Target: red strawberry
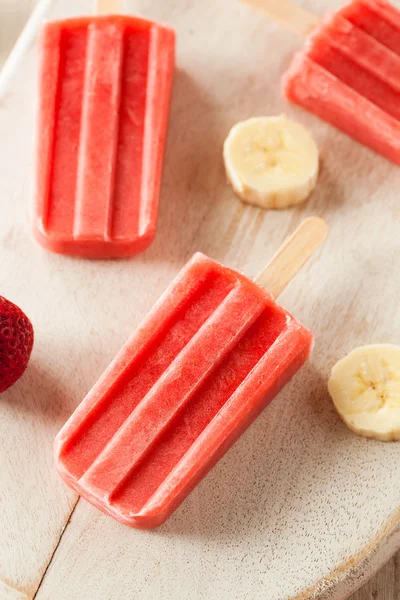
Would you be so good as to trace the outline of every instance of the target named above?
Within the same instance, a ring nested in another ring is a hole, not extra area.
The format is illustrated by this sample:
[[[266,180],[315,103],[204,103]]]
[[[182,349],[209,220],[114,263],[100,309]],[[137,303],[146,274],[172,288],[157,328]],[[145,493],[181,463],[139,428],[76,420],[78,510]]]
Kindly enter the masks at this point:
[[[33,345],[34,335],[32,324],[25,314],[13,303],[0,296],[0,393],[4,391],[15,383],[23,374],[27,366],[31,353]]]

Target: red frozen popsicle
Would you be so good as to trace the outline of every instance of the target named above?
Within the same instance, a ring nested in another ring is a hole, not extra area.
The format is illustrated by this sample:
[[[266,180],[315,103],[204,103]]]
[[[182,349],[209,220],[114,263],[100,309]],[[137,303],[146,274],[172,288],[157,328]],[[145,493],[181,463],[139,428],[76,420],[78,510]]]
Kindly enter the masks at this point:
[[[173,74],[175,36],[172,30],[146,20],[125,16],[94,16],[46,23],[40,35],[40,72],[38,146],[34,231],[37,239],[47,250],[84,257],[101,258],[128,256],[143,250],[151,244],[156,230],[159,194]]]
[[[312,22],[312,17],[295,18],[294,14],[298,9],[284,0],[286,15],[293,28],[295,23],[299,23],[298,32],[304,34],[312,33],[308,37],[303,50],[297,55],[283,79],[283,88],[288,99],[304,107],[395,163],[400,164],[400,11],[385,0],[353,0],[333,14],[329,15],[319,24]],[[272,0],[244,0],[250,4],[272,8]],[[271,11],[265,11],[272,16]]]
[[[91,503],[123,523],[138,528],[152,528],[164,522],[200,480],[303,364],[311,351],[312,334],[273,300],[326,236],[326,224],[314,217],[303,223],[257,280],[261,284],[268,284],[271,294],[244,276],[198,253],[186,265],[57,436],[55,446],[55,458],[58,471],[68,484]]]

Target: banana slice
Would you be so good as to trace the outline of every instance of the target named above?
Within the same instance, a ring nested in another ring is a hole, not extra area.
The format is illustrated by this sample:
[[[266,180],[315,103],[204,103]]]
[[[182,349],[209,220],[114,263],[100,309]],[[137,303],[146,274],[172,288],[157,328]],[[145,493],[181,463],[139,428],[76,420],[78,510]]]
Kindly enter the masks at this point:
[[[266,208],[283,208],[303,202],[314,188],[317,180],[319,162],[317,146],[308,131],[301,125],[291,121],[282,115],[275,117],[256,117],[236,124],[230,131],[224,143],[223,154],[227,177],[234,190],[243,201]]]
[[[400,347],[395,345],[387,344],[363,346],[355,349],[334,365],[328,384],[328,389],[338,413],[349,428],[359,435],[385,441],[395,441],[400,440]]]

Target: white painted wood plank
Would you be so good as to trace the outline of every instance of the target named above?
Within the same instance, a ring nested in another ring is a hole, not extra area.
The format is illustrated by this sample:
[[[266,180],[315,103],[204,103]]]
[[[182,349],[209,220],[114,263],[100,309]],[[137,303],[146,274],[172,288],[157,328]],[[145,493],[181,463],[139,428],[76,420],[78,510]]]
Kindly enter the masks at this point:
[[[324,216],[331,226],[330,238],[320,253],[320,260],[309,263],[284,293],[281,302],[316,332],[317,344],[312,360],[162,529],[152,532],[131,531],[80,502],[41,587],[37,600],[49,600],[63,592],[71,600],[80,598],[207,599],[243,598],[275,600],[298,594],[336,569],[343,569],[380,534],[396,509],[400,493],[399,447],[370,443],[350,435],[338,420],[326,395],[326,377],[336,359],[355,345],[377,340],[400,341],[400,326],[393,298],[400,290],[400,281],[393,270],[399,246],[394,221],[398,208],[396,189],[400,182],[400,170],[299,109],[289,107],[278,94],[279,76],[300,43],[237,3],[217,2],[154,3],[146,0],[129,4],[140,14],[170,23],[178,30],[178,64],[162,197],[159,232],[154,246],[135,262],[133,276],[140,277],[146,264],[151,265],[138,288],[127,292],[137,312],[129,320],[119,316],[118,330],[122,342],[180,266],[194,251],[199,249],[254,276],[290,230],[307,214]],[[257,114],[275,114],[283,111],[299,119],[313,131],[322,153],[322,176],[311,200],[299,209],[268,213],[241,204],[226,185],[221,158],[222,141],[233,122]],[[111,305],[119,307],[119,298],[110,298]],[[309,2],[321,13],[320,2]]]
[[[3,600],[29,600],[29,596],[5,583],[5,582],[0,580],[0,598]]]
[[[234,1],[219,0],[211,3],[134,0],[125,4],[132,11],[167,22],[178,29],[178,63],[157,241],[148,252],[131,260],[116,262],[79,261],[47,254],[32,241],[29,228],[33,114],[32,95],[35,76],[35,51],[29,50],[0,109],[0,138],[3,142],[0,165],[0,253],[0,293],[19,303],[32,319],[37,333],[32,364],[22,381],[0,399],[0,540],[0,593],[32,597],[63,530],[75,500],[53,472],[51,449],[53,436],[187,258],[198,249],[254,276],[286,235],[306,215],[317,214],[329,220],[331,235],[318,260],[309,263],[284,294],[281,302],[314,331],[318,340],[312,362],[303,370],[163,528],[151,533],[126,529],[80,501],[46,575],[36,599],[167,599],[284,598],[297,593],[347,562],[379,536],[394,513],[400,497],[398,448],[359,440],[346,431],[333,412],[326,393],[326,378],[332,362],[355,345],[375,341],[400,342],[400,327],[395,299],[400,291],[399,275],[395,268],[399,248],[397,228],[400,170],[299,109],[286,106],[278,91],[279,77],[299,42]],[[220,150],[227,131],[235,121],[256,114],[272,114],[284,111],[311,127],[321,150],[324,168],[316,191],[305,206],[282,212],[266,212],[242,205],[225,183]],[[51,16],[68,16],[90,10],[91,0],[57,0]],[[322,14],[324,6],[337,6],[339,2],[311,0],[302,3]]]

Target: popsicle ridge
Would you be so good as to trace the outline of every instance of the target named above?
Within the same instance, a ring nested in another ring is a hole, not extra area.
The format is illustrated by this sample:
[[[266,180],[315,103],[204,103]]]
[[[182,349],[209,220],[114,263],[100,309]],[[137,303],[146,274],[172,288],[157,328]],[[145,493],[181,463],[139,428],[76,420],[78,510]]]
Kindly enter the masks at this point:
[[[303,52],[298,55],[283,80],[283,87],[289,99],[300,104],[334,125],[338,126],[356,139],[376,150],[400,165],[400,29],[394,30],[393,23],[400,25],[400,15],[391,5],[383,0],[355,0],[334,14],[327,17],[308,39]]]
[[[246,292],[241,284],[237,284],[212,314],[207,319],[189,342],[175,358],[161,377],[152,387],[80,481],[82,485],[96,491],[97,496],[113,497],[117,491],[158,443],[162,434],[170,428],[186,405],[191,403],[196,392],[208,378],[214,377],[214,371],[241,338],[263,309],[262,299],[258,297],[247,299],[246,312],[226,323],[226,311],[237,314],[237,306],[243,302]],[[105,473],[107,484],[106,488],[102,489]],[[200,345],[204,351],[199,350]]]
[[[311,37],[308,43],[308,57],[324,68],[358,93],[395,118],[400,120],[400,57],[377,41],[366,34],[360,29],[339,15],[335,15]]]
[[[173,64],[171,60],[170,51],[166,50],[171,44],[172,31],[167,28],[152,27],[150,31],[150,40],[148,62],[148,74],[147,95],[144,128],[144,141],[142,179],[143,193],[151,200],[155,195],[158,199],[158,192],[161,185],[161,179],[163,154],[157,151],[158,146],[164,147],[167,128],[168,115],[166,111],[155,110],[157,97],[165,98],[164,102],[169,103],[172,89],[171,82],[172,78]],[[139,216],[139,234],[144,236],[151,223],[155,221],[155,216],[157,209],[156,203],[148,201],[141,205]],[[159,132],[155,135],[151,135],[153,131]]]
[[[45,76],[42,94],[42,109],[40,117],[39,143],[46,143],[46,131],[52,129],[52,137],[46,148],[47,152],[38,152],[45,170],[40,171],[41,178],[38,183],[46,187],[47,197],[43,197],[40,187],[36,202],[43,202],[42,225],[44,235],[53,230],[61,230],[73,233],[74,205],[68,199],[76,197],[76,175],[77,171],[81,115],[81,107],[83,99],[84,67],[86,58],[87,40],[87,27],[78,26],[73,30],[64,30],[55,23],[50,23],[44,33],[42,42],[47,49],[44,66]],[[57,64],[55,80],[46,98],[46,82],[52,79],[53,68]],[[49,180],[43,181],[48,174]],[[51,67],[46,66],[50,63]]]
[[[127,29],[124,34],[124,55],[122,69],[120,116],[118,138],[118,146],[120,153],[124,158],[118,165],[115,179],[114,206],[110,232],[113,238],[123,240],[129,231],[133,231],[138,237],[140,226],[139,222],[141,206],[148,210],[149,204],[153,199],[148,193],[143,177],[144,166],[148,158],[144,155],[145,137],[155,135],[156,130],[151,131],[145,130],[145,120],[148,116],[148,111],[153,109],[148,100],[148,94],[154,93],[149,87],[149,66],[150,48],[152,41],[151,32],[153,28],[136,32],[133,37]],[[126,189],[134,187],[133,194],[142,200],[130,205],[126,201]],[[149,232],[143,231],[145,238]],[[130,75],[135,69],[135,76]]]
[[[39,159],[36,192],[36,219],[34,225],[35,235],[44,246],[53,251],[91,257],[126,256],[145,249],[154,239],[168,116],[174,61],[174,32],[168,28],[134,17],[108,16],[77,19],[48,23],[44,26],[41,37],[41,53],[42,57],[39,120]]]
[[[248,372],[244,371],[242,379],[238,381],[238,387],[226,400],[215,415],[207,424],[184,455],[167,475],[156,490],[134,517],[136,527],[145,527],[163,522],[179,505],[196,484],[216,463],[219,459],[240,436],[306,361],[310,353],[312,344],[311,334],[293,319],[289,317],[286,330],[281,332],[271,344],[250,366]],[[140,479],[140,474],[136,472],[134,490],[127,487],[124,497],[119,498],[116,507],[121,517],[126,517],[128,507],[132,506],[133,494],[138,494]],[[148,481],[143,481],[148,491],[152,473],[150,460],[147,469]],[[297,352],[287,344],[296,337],[299,345]],[[258,386],[257,394],[260,401],[255,401],[254,390],[254,383]],[[283,363],[279,365],[284,347],[287,351]],[[254,339],[250,334],[245,343],[252,343]],[[228,414],[235,414],[235,419],[229,418]],[[240,358],[237,353],[236,360]]]
[[[107,393],[104,393],[102,382],[93,389],[87,401],[90,407],[90,411],[85,410],[82,420],[79,413],[75,413],[74,434],[69,437],[65,450],[68,451],[64,464],[75,478],[80,479],[139,403],[147,394],[201,327],[230,292],[234,285],[234,281],[227,281],[209,267],[208,262],[200,256],[195,261],[198,278],[191,279],[186,271],[182,272],[171,288],[180,301],[161,306],[156,305],[132,338],[130,344],[140,346],[141,350],[135,353],[134,359],[125,364],[124,356],[119,356],[109,369],[113,378],[113,384],[107,386]],[[155,329],[153,338],[147,340],[145,333],[148,326]],[[82,427],[86,428],[85,435],[80,435]],[[109,381],[109,373],[104,377]],[[105,424],[108,428],[105,435]]]
[[[198,253],[177,278],[105,374],[103,380],[89,394],[57,437],[55,453],[58,471],[71,486],[105,512],[134,527],[148,527],[160,524],[182,500],[199,474],[193,466],[193,474],[186,462],[192,453],[204,452],[203,439],[213,449],[204,469],[208,470],[227,448],[215,431],[213,423],[229,404],[237,411],[245,413],[242,419],[230,418],[230,439],[236,439],[307,358],[311,348],[312,335],[286,312],[274,303],[267,292],[246,278]],[[152,351],[139,336],[160,321],[171,333],[167,341],[159,331],[153,344],[157,349]],[[157,505],[160,489],[165,493],[168,482],[173,482],[168,501],[162,510]],[[296,338],[296,344],[282,353],[282,342],[286,335]],[[185,291],[184,302],[173,303],[181,291]],[[256,394],[246,394],[247,385],[257,389]],[[200,281],[201,285],[186,292],[187,286]],[[125,356],[131,355],[128,368]],[[272,364],[266,369],[266,360]]]
[[[124,48],[123,37],[124,33],[122,28],[112,23],[103,25],[97,22],[89,23],[87,30],[86,53],[81,123],[78,156],[76,201],[74,218],[73,235],[76,240],[93,237],[107,240],[111,239],[110,222],[113,206],[113,198],[117,192],[115,184],[117,164],[119,119],[121,95],[122,67]]]
[[[399,34],[400,28],[400,13],[391,3],[386,0],[356,0],[356,2],[350,2],[342,8],[340,12],[342,16],[353,23],[359,28],[388,48],[392,49],[396,54],[400,54],[400,38]]]

